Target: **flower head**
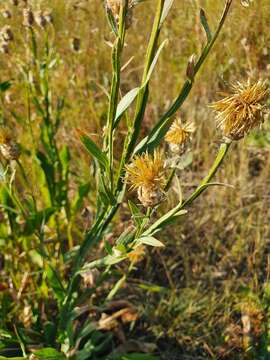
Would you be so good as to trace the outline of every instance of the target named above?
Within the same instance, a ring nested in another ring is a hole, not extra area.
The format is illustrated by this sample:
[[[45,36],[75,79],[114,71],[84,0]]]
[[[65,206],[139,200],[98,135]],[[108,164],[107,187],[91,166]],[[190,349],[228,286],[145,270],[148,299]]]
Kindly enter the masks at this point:
[[[160,151],[156,150],[153,155],[146,153],[140,156],[136,156],[131,164],[126,166],[127,173],[128,177],[128,181],[131,185],[131,188],[138,190],[138,197],[141,202],[145,207],[158,205],[157,204],[161,201],[164,196],[162,189],[165,184],[165,172],[164,170],[165,166],[163,155]]]
[[[14,141],[14,136],[9,128],[3,127],[0,130],[0,150],[3,156],[8,160],[16,160],[19,158],[20,154],[20,150],[19,146],[15,140]]]
[[[223,99],[210,105],[215,109],[217,116],[216,115],[217,122],[217,126],[221,128],[225,137],[231,140],[238,140],[242,138],[254,128],[260,126],[263,122],[264,112],[266,105],[266,100],[268,93],[268,88],[265,82],[259,81],[253,84],[249,81],[243,84],[238,82],[237,84],[233,86],[233,93],[227,96]]]
[[[169,145],[172,152],[182,154],[185,152],[187,144],[190,142],[192,134],[195,130],[195,125],[193,122],[189,122],[185,124],[182,124],[181,120],[177,119],[172,125],[165,137],[166,143],[167,141]]]

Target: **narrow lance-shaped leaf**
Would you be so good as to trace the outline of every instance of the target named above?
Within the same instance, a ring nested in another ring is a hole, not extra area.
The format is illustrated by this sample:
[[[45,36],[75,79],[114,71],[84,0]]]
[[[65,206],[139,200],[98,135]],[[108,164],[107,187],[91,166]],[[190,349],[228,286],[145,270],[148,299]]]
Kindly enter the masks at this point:
[[[212,39],[212,36],[210,28],[208,24],[208,23],[205,12],[201,7],[200,12],[200,20],[203,27],[205,31],[207,38],[208,43],[210,43]]]
[[[174,0],[165,0],[165,1],[162,14],[160,22],[160,27],[163,24],[168,15],[171,8],[173,4]]]
[[[164,244],[152,236],[144,236],[146,237],[142,237],[136,241],[139,244],[143,244],[155,247],[164,247]]]
[[[120,119],[120,118],[128,108],[133,102],[136,98],[139,92],[140,89],[141,88],[137,87],[128,92],[121,100],[118,105],[114,122],[114,128],[117,126]]]
[[[108,161],[107,157],[103,151],[99,149],[99,147],[94,143],[90,137],[81,131],[79,130],[77,130],[79,136],[81,141],[86,149],[98,162],[100,166],[106,169],[108,165]]]
[[[142,88],[147,85],[150,79],[157,62],[161,52],[164,47],[168,41],[166,38],[159,47],[153,60],[150,67],[146,77],[146,79],[143,85],[142,84]]]

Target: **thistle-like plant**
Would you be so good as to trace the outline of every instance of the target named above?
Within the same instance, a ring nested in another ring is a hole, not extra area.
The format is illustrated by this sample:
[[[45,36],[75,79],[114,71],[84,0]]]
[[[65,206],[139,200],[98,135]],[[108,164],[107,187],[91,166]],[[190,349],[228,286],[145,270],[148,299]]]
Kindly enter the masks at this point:
[[[50,78],[58,59],[49,40],[48,20],[41,11],[34,15],[30,8],[24,10],[24,24],[30,49],[26,61],[19,67],[24,81],[28,109],[27,124],[31,131],[31,105],[41,118],[38,144],[32,153],[36,170],[42,183],[41,190],[44,198],[38,199],[32,190],[19,157],[20,153],[16,140],[4,126],[0,140],[0,151],[8,163],[3,190],[4,207],[9,223],[9,229],[13,239],[24,237],[37,240],[46,280],[56,299],[57,315],[53,323],[43,327],[42,332],[51,335],[46,344],[57,349],[34,351],[36,358],[75,359],[108,359],[104,353],[111,339],[98,331],[97,324],[83,315],[91,309],[85,303],[109,275],[112,266],[127,259],[131,264],[127,272],[112,288],[106,300],[111,300],[127,279],[128,272],[144,254],[145,245],[157,247],[165,246],[157,238],[159,232],[186,214],[190,205],[209,187],[233,140],[238,140],[262,123],[268,90],[265,82],[238,84],[234,87],[234,93],[211,105],[217,113],[217,122],[224,136],[217,156],[212,166],[197,188],[186,198],[164,213],[164,208],[160,205],[166,201],[168,191],[176,170],[166,166],[167,160],[172,154],[181,157],[189,146],[195,127],[192,121],[185,123],[175,119],[179,110],[190,94],[197,75],[216,42],[231,8],[233,0],[227,0],[215,32],[210,29],[205,12],[200,10],[200,20],[206,36],[206,41],[200,54],[191,56],[187,62],[186,79],[176,98],[169,107],[160,117],[146,136],[142,137],[145,114],[151,90],[151,77],[158,64],[159,56],[166,46],[167,40],[160,43],[160,36],[163,26],[173,4],[173,0],[156,0],[156,11],[146,52],[141,83],[122,96],[121,78],[122,60],[127,30],[132,32],[132,10],[143,0],[105,0],[106,15],[114,38],[112,46],[112,76],[110,86],[107,114],[102,146],[97,145],[85,131],[78,130],[77,135],[94,162],[95,192],[92,197],[96,202],[95,210],[85,232],[83,240],[75,243],[72,231],[78,209],[90,190],[89,184],[80,184],[75,200],[69,197],[68,192],[70,185],[70,154],[68,145],[61,147],[57,144],[57,135],[61,122],[64,99],[60,97],[53,104]],[[128,226],[113,244],[105,240],[106,231],[113,228],[115,215],[128,196],[134,189],[138,192],[135,201],[128,201],[132,226]],[[101,258],[93,260],[89,252],[102,241],[105,245],[106,254]],[[20,176],[20,184],[26,187],[31,200],[24,201],[15,185],[16,170]],[[40,56],[34,21],[45,35],[45,50]],[[121,154],[117,158],[115,143],[123,125],[126,129]],[[50,243],[46,240],[46,224],[55,228],[57,241]],[[22,232],[12,215],[21,216],[26,226]],[[17,331],[18,340],[25,357],[27,352],[21,336]],[[80,51],[80,44],[73,42],[73,51]],[[82,282],[96,285],[89,288],[81,286]],[[35,140],[34,132],[30,131],[34,144]]]

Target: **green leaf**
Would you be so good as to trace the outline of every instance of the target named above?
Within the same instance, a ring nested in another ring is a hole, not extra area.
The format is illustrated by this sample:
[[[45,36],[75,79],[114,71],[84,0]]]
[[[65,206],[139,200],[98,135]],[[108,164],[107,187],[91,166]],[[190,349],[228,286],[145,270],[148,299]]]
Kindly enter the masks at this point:
[[[108,161],[107,157],[104,152],[100,150],[98,146],[93,142],[89,136],[85,134],[80,131],[78,131],[80,139],[82,142],[87,151],[97,160],[99,164],[102,168],[107,169],[108,165]]]
[[[53,200],[55,195],[54,172],[54,168],[47,156],[42,152],[40,151],[38,151],[36,155],[40,166],[42,169],[45,176],[51,198],[51,202]]]
[[[79,274],[80,274],[87,271],[91,269],[97,268],[101,268],[109,266],[114,265],[126,259],[126,255],[120,256],[113,256],[109,255],[105,257],[104,258],[93,261],[85,265],[84,266],[79,272]]]
[[[187,210],[176,210],[178,209],[178,205],[176,208],[174,208],[167,213],[158,220],[143,233],[142,235],[147,237],[152,235],[163,229],[166,225],[175,220],[175,217],[181,216],[187,213]]]
[[[111,301],[116,294],[120,289],[121,288],[122,288],[126,280],[126,275],[123,275],[116,283],[111,290],[106,299],[106,301]]]
[[[3,92],[7,91],[11,86],[11,82],[9,81],[3,81],[5,82],[1,82],[0,85],[0,91]]]
[[[58,275],[54,269],[49,265],[46,268],[46,272],[48,281],[53,291],[55,296],[59,301],[63,301],[63,300],[65,296],[65,290]]]
[[[142,84],[142,88],[146,86],[150,80],[151,76],[153,72],[159,57],[162,50],[168,41],[166,38],[159,47],[153,60],[150,67],[146,77],[146,79],[143,85]]]
[[[142,221],[145,216],[140,210],[133,202],[129,200],[128,203],[130,211],[131,211],[132,217],[134,221],[137,226],[141,226],[142,222]]]
[[[1,356],[0,355],[0,360],[26,360],[26,358],[24,357],[14,357],[10,358],[9,356],[9,358]]]
[[[161,26],[164,22],[168,15],[171,8],[173,4],[174,0],[165,0],[162,14],[161,16],[160,25]]]
[[[52,348],[45,348],[38,350],[34,352],[34,355],[40,360],[50,360],[48,359],[55,360],[62,360],[66,359],[65,355],[64,354],[59,352]]]
[[[70,153],[68,146],[65,145],[61,150],[59,156],[60,156],[60,160],[63,168],[63,176],[66,177],[67,172],[68,174],[70,161],[71,160]]]
[[[137,96],[139,92],[140,88],[138,87],[136,87],[128,92],[121,100],[118,105],[114,122],[114,128],[117,126],[121,117],[128,108],[133,102]]]
[[[146,236],[148,237],[143,237],[139,238],[136,242],[140,244],[151,245],[149,246],[158,247],[164,247],[164,244],[152,236]]]
[[[87,196],[89,192],[91,187],[90,182],[87,182],[87,183],[79,185],[79,188],[75,198],[71,206],[72,213],[74,214],[82,207],[83,203],[83,199]]]
[[[201,8],[200,11],[200,20],[203,27],[205,31],[207,38],[208,43],[210,43],[212,39],[212,36],[210,28],[208,24],[208,23],[204,9]]]

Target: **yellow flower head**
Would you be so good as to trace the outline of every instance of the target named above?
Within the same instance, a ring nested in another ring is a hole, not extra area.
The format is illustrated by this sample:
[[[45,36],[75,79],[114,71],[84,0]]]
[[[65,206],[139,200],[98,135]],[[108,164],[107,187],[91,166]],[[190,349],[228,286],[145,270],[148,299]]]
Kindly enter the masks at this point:
[[[131,164],[126,166],[128,181],[131,185],[131,188],[138,190],[138,197],[142,204],[146,207],[151,207],[156,205],[163,200],[164,196],[162,189],[165,184],[165,164],[164,160],[163,155],[160,151],[156,150],[153,155],[146,153],[140,156],[136,156],[133,160]]]
[[[195,131],[195,125],[193,122],[189,122],[185,124],[182,124],[181,120],[177,119],[172,125],[167,133],[165,137],[165,140],[170,144],[179,145],[186,144],[191,138],[192,133]]]
[[[233,86],[233,93],[227,96],[223,99],[211,105],[217,113],[216,120],[217,118],[217,126],[222,129],[224,136],[232,140],[238,140],[242,138],[254,128],[260,126],[263,122],[264,112],[266,105],[266,100],[268,93],[268,88],[265,82],[259,81],[253,84],[249,81],[243,84],[239,83]]]
[[[136,189],[140,187],[145,187],[150,189],[163,187],[164,183],[164,160],[163,155],[159,150],[155,150],[153,156],[147,153],[135,157],[130,165],[127,165],[126,168],[128,176],[128,180],[132,188]]]

